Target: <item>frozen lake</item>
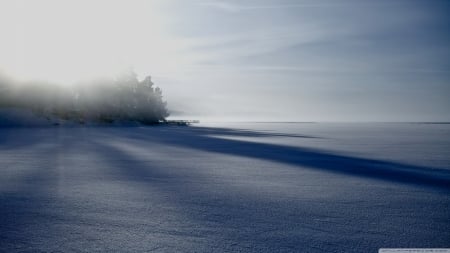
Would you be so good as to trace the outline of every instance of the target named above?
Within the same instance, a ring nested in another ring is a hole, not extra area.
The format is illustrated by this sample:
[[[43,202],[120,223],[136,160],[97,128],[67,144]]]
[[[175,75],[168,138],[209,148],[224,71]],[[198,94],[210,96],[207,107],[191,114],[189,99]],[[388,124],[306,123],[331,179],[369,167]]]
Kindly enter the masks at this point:
[[[450,124],[366,123],[210,123],[186,127],[173,126],[105,128],[0,128],[0,251],[11,252],[83,251],[88,252],[310,252],[375,252],[382,247],[450,247]]]

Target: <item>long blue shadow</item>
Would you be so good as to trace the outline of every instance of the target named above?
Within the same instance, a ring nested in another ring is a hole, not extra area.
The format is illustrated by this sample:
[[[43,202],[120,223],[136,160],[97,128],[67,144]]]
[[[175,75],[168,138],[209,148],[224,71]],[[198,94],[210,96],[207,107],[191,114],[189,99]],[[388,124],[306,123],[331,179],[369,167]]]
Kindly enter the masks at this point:
[[[155,130],[160,131],[166,131],[162,128],[158,129],[138,128],[121,135],[126,138],[135,138],[142,141],[157,142],[161,145],[171,145],[206,151],[265,160],[322,170],[329,172],[376,179],[393,182],[424,186],[441,189],[450,190],[450,171],[445,169],[419,166],[387,161],[354,157],[308,148],[301,148],[272,144],[217,138],[210,135],[222,135],[242,137],[247,136],[282,136],[282,134],[276,134],[237,130],[214,128],[182,128],[172,127],[169,133],[159,134],[155,134]],[[301,137],[308,138],[308,136],[302,136]]]
[[[54,162],[44,163],[38,159],[33,165],[34,168],[28,168],[29,171],[23,174],[20,179],[14,182],[15,187],[9,190],[0,191],[0,252],[25,252],[35,247],[53,233],[47,226],[53,218],[46,212],[50,205],[54,207],[55,199],[51,191],[54,189],[56,182],[55,174],[56,170]],[[49,154],[57,152],[54,148],[34,148],[35,157],[47,157]]]

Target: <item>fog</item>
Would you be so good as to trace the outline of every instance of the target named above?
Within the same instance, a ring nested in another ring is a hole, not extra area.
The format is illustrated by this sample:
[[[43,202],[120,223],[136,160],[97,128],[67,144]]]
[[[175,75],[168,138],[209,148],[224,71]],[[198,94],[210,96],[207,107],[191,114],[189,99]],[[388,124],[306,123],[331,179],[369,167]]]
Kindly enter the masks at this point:
[[[24,125],[33,126],[42,125],[42,120],[47,119],[47,124],[59,125],[63,122],[71,124],[109,124],[113,123],[128,124],[156,124],[165,122],[169,113],[163,100],[161,88],[155,86],[150,75],[140,81],[134,71],[130,70],[121,73],[113,78],[96,79],[86,82],[69,85],[40,81],[21,82],[16,80],[4,78],[0,81],[0,125],[13,126]]]
[[[0,2],[0,29],[2,33],[0,44],[0,71],[22,82],[41,80],[64,86],[78,85],[89,80],[114,76],[122,69],[133,68],[141,79],[151,74],[156,82],[162,88],[173,118],[195,119],[215,121],[450,121],[449,82],[450,53],[449,18],[450,3],[443,1],[320,1],[205,1],[120,1],[19,1],[5,0]]]

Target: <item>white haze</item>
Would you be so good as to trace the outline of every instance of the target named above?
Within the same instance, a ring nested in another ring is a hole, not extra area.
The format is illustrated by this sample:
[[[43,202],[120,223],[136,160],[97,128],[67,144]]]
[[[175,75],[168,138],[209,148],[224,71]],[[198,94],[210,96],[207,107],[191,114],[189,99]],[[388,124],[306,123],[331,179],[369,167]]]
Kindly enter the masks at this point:
[[[252,1],[158,1],[130,0],[61,1],[53,0],[27,1],[0,0],[0,72],[21,81],[40,80],[67,85],[71,85],[95,78],[112,76],[123,69],[132,68],[142,77],[152,75],[156,84],[162,88],[173,117],[206,120],[359,121],[450,121],[449,61],[450,57],[448,27],[449,4],[444,1],[425,2],[417,1],[320,1]]]

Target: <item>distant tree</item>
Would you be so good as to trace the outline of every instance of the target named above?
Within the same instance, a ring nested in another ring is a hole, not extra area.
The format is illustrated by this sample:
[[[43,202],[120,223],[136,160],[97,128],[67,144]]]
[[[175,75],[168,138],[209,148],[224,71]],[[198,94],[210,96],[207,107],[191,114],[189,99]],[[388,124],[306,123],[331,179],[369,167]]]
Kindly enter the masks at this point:
[[[169,116],[166,106],[166,102],[163,101],[162,96],[162,90],[158,87],[155,88],[150,76],[148,76],[138,84],[136,91],[136,117],[139,122],[147,124],[155,123],[161,121],[165,120],[166,117]]]

